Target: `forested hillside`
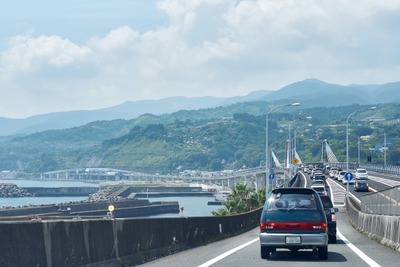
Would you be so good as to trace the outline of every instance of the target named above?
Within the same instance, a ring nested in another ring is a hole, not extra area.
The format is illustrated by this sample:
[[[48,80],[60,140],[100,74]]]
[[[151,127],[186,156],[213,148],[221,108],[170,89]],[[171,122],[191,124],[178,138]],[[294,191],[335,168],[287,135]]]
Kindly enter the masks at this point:
[[[62,130],[51,130],[28,135],[3,137],[0,141],[0,169],[37,173],[68,168],[103,167],[121,168],[147,172],[174,173],[187,169],[196,170],[213,170],[234,169],[259,166],[265,164],[265,131],[266,113],[273,105],[269,103],[260,101],[239,103],[230,106],[190,111],[182,111],[158,116],[145,114],[133,120],[117,120],[93,122],[83,126]],[[322,140],[327,139],[339,160],[345,161],[345,127],[346,117],[352,112],[369,106],[352,105],[341,107],[317,108],[302,109],[298,107],[284,108],[269,115],[269,140],[270,146],[282,162],[285,140],[289,138],[288,127],[291,123],[292,138],[296,135],[297,150],[303,161],[320,161]],[[367,155],[372,155],[372,159],[376,164],[383,160],[378,150],[383,143],[383,133],[386,133],[387,142],[390,146],[388,153],[388,163],[400,165],[400,156],[398,150],[400,131],[397,125],[400,117],[399,104],[378,105],[376,110],[364,112],[352,117],[349,137],[351,150],[350,157],[354,162],[357,158],[358,141],[360,136],[370,135],[369,141],[361,141],[360,146],[362,161],[366,161]],[[373,152],[376,146],[378,152]],[[304,119],[312,116],[311,120]]]

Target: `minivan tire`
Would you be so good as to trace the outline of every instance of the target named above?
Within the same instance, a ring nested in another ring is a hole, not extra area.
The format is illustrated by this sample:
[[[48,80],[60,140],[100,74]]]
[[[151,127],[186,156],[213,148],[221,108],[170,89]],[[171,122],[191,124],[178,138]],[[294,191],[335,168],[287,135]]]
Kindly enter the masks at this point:
[[[319,259],[326,260],[328,257],[328,247],[326,246],[322,246],[324,247],[319,247],[318,250],[319,255]]]
[[[269,247],[263,246],[261,246],[261,258],[264,259],[268,259],[270,258],[270,254],[276,250],[274,249]]]

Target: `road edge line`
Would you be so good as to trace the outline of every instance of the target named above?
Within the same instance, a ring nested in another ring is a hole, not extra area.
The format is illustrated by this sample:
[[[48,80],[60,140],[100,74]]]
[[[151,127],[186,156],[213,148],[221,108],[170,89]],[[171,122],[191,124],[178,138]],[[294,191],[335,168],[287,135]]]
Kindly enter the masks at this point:
[[[337,234],[342,241],[355,253],[365,262],[370,266],[373,267],[382,267],[363,252],[349,241],[339,230],[338,228],[337,230]]]
[[[258,238],[256,238],[252,240],[239,246],[228,251],[206,262],[198,266],[199,267],[206,267],[210,266],[215,263],[232,254],[254,243],[260,239]]]

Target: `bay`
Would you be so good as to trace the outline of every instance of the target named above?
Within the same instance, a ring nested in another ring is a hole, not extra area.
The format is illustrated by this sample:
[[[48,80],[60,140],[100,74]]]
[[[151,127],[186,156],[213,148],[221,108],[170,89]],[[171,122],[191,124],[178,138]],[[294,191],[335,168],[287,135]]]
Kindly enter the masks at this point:
[[[162,214],[149,216],[150,217],[179,217],[184,216],[182,217],[213,216],[211,212],[223,207],[225,206],[219,205],[207,205],[208,201],[215,201],[214,197],[199,196],[195,196],[191,197],[184,196],[186,197],[171,197],[149,198],[149,202],[166,201],[177,201],[181,209],[183,206],[183,214],[179,213]]]
[[[86,199],[86,196],[77,196],[75,197],[27,197],[5,198],[0,198],[0,207],[19,207],[33,205],[55,204],[81,201]],[[79,181],[57,180],[40,180],[18,179],[14,179],[10,180],[6,179],[1,179],[0,183],[8,183],[17,185],[19,187],[77,187],[99,187],[99,183],[90,183]]]
[[[215,201],[214,197],[206,196],[184,196],[180,197],[149,197],[149,202],[168,201],[177,201],[181,209],[183,206],[183,213],[172,213],[153,215],[147,217],[181,217],[212,216],[212,212],[225,206],[217,205],[208,205],[208,201]],[[56,204],[80,201],[85,200],[87,196],[80,196],[78,197],[28,197],[6,198],[0,198],[0,207],[14,207],[32,205]],[[56,180],[26,180],[22,179],[16,180],[0,180],[0,183],[11,183],[15,184],[19,187],[95,187],[99,187],[99,183],[91,183],[78,181]]]

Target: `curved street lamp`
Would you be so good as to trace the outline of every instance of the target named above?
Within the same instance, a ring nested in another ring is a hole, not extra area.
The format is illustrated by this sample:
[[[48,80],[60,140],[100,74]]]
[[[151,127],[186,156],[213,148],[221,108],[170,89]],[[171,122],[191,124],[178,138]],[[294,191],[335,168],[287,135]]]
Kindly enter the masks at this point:
[[[346,173],[349,173],[349,140],[348,136],[349,136],[348,128],[349,120],[351,116],[358,112],[370,110],[375,110],[376,108],[374,105],[373,107],[362,109],[357,110],[353,112],[349,115],[348,116],[346,120]],[[348,196],[349,188],[349,182],[347,182],[346,196]]]
[[[269,135],[269,128],[268,124],[269,120],[269,114],[281,108],[288,106],[298,106],[301,104],[299,103],[288,103],[290,104],[285,104],[274,108],[269,111],[266,115],[266,148],[265,152],[266,164],[266,196],[267,196],[269,189],[269,185],[270,165],[270,159],[269,154],[270,156],[269,149],[269,139],[268,141]]]

